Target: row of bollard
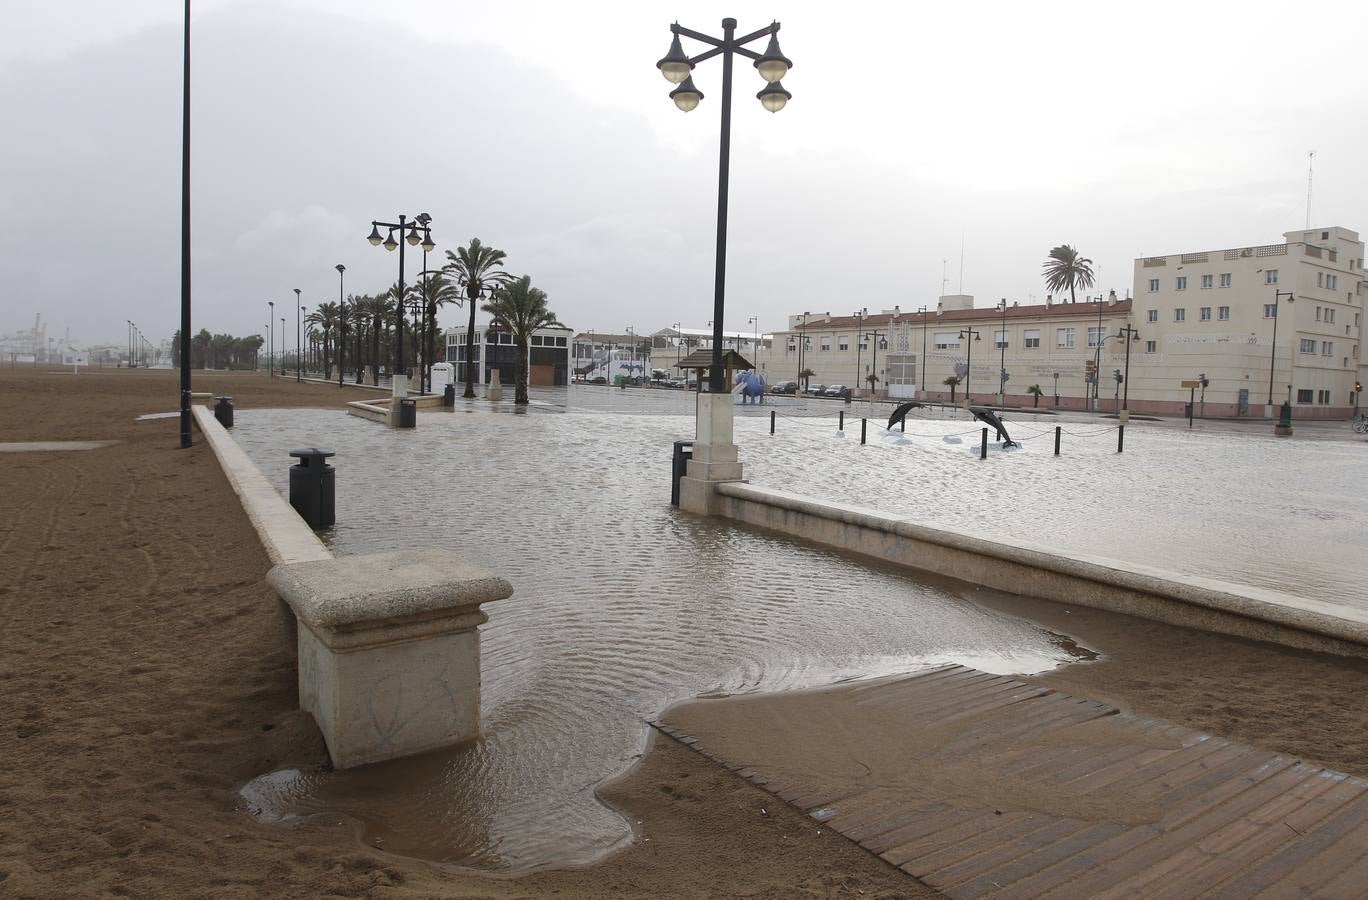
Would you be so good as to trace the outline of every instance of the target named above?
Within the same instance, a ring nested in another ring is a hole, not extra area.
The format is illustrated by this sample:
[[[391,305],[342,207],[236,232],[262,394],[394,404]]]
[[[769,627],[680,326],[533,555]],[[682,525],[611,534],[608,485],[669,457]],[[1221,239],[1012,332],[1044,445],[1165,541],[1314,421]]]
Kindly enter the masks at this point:
[[[1053,455],[1057,456],[1061,455],[1061,446],[1062,426],[1056,426],[1054,432],[1054,446]],[[981,431],[980,459],[987,459],[988,430],[985,426]],[[1119,424],[1117,434],[1117,453],[1122,453],[1124,448],[1124,438],[1125,424]],[[867,418],[861,418],[861,445],[867,444]],[[776,411],[770,411],[770,434],[774,435],[776,431]],[[838,411],[838,430],[844,432],[844,411]],[[905,434],[906,426],[906,419],[900,421],[900,431]]]

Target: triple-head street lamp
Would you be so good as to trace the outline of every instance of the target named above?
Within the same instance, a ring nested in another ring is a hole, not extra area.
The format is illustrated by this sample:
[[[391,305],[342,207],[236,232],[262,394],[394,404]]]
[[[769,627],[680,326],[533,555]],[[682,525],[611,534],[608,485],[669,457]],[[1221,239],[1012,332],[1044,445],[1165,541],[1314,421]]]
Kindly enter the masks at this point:
[[[1279,301],[1285,297],[1291,304],[1295,299],[1293,292],[1289,291],[1283,291],[1275,289],[1275,301],[1272,307],[1274,325],[1271,343],[1270,358],[1269,393],[1268,407],[1273,407],[1273,391],[1274,371],[1276,360],[1276,338],[1279,308]],[[1289,380],[1292,380],[1292,370],[1289,369]],[[1293,357],[1290,364],[1295,365],[1295,357]]]
[[[404,244],[421,247],[426,254],[436,248],[432,240],[429,225],[432,217],[422,212],[410,222],[404,215],[399,215],[397,224],[373,220],[373,229],[367,240],[374,246],[384,246],[387,251],[400,250],[399,263],[398,297],[396,304],[396,364],[392,379],[401,375],[404,370],[403,341],[404,323]],[[378,230],[381,226],[389,229],[387,237],[382,239]],[[395,239],[395,230],[399,232],[400,240]]]
[[[1128,323],[1123,327],[1119,327],[1116,337],[1124,342],[1126,346],[1125,363],[1125,369],[1122,382],[1123,391],[1122,410],[1128,410],[1129,366],[1130,348],[1132,343],[1138,342],[1140,338],[1139,331]]]
[[[715,56],[722,56],[723,65],[719,167],[719,187],[712,358],[709,388],[714,394],[727,391],[722,366],[729,155],[733,57],[738,54],[751,60],[766,85],[756,96],[767,110],[778,113],[792,96],[780,83],[793,63],[781,53],[777,40],[778,22],[739,38],[735,36],[736,19],[726,18],[722,20],[723,35],[720,39],[673,24],[669,27],[674,36],[667,55],[656,64],[667,81],[678,86],[669,95],[680,110],[687,112],[696,108],[703,98],[703,93],[692,83],[691,72],[696,65]],[[685,55],[679,39],[682,35],[708,45],[711,49],[693,57]],[[743,46],[768,35],[770,40],[764,54],[759,54]]]
[[[343,375],[347,334],[347,312],[344,300],[344,281],[345,265],[339,263],[335,267],[339,274],[338,326],[339,330],[338,351],[338,383],[340,389],[343,385]]]
[[[302,317],[305,310],[305,307],[299,303],[302,293],[301,289],[293,289],[296,294],[297,320],[296,375],[297,384],[302,381],[302,352],[301,329]]]
[[[959,331],[959,338],[967,342],[967,355],[965,373],[965,400],[967,404],[970,400],[970,385],[972,369],[972,344],[981,340],[980,331],[968,325]]]

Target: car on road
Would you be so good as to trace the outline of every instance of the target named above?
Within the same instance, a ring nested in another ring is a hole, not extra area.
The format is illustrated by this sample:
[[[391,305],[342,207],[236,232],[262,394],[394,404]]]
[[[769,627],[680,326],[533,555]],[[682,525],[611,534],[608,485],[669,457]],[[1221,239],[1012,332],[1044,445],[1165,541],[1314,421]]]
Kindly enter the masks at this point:
[[[823,390],[823,396],[837,398],[848,399],[851,395],[851,389],[842,385],[832,385]]]
[[[827,388],[826,384],[820,384],[814,387],[814,386],[809,385],[804,393],[810,396],[823,396]]]
[[[770,393],[778,395],[795,395],[798,390],[798,384],[794,381],[782,381],[774,383],[770,388]]]
[[[597,385],[604,385],[608,384],[606,376],[595,376],[597,377],[590,378],[587,383]]]

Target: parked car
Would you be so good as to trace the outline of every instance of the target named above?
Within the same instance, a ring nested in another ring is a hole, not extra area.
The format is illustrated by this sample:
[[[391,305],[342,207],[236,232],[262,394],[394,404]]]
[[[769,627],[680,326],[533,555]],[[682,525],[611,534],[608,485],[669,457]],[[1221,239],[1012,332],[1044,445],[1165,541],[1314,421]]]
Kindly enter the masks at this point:
[[[820,384],[814,387],[810,385],[806,390],[805,393],[810,396],[823,396],[827,388],[826,384]]]
[[[798,385],[796,381],[783,381],[773,384],[770,388],[770,393],[778,395],[795,395],[798,390]]]
[[[831,385],[824,390],[823,396],[846,399],[850,397],[851,393],[851,389],[842,385]]]
[[[606,385],[608,382],[606,376],[596,376],[587,380],[589,384],[600,385]]]

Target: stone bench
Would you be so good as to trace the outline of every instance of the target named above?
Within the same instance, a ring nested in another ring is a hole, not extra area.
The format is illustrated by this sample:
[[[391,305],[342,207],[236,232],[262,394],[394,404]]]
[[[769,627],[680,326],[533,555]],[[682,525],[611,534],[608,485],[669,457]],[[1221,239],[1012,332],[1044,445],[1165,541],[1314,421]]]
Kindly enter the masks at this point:
[[[267,580],[294,612],[298,622],[299,706],[313,715],[325,739],[335,768],[343,769],[445,747],[472,739],[479,734],[480,679],[479,626],[488,619],[480,604],[510,597],[513,588],[505,579],[446,550],[410,550],[276,565]]]

